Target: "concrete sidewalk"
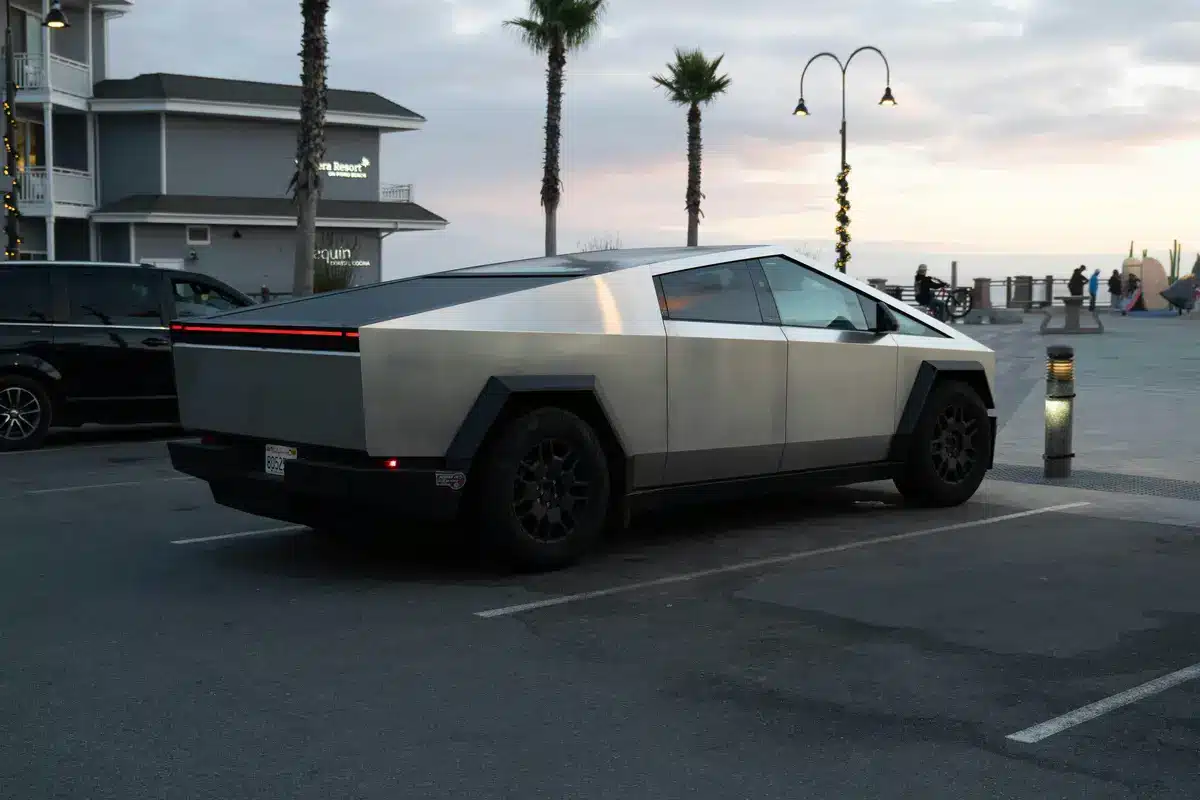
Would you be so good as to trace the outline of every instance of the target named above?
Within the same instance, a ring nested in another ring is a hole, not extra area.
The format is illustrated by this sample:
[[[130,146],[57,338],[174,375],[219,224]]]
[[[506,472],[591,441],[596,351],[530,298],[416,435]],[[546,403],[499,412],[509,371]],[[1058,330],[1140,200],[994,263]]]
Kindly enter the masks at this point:
[[[1092,496],[1098,507],[1116,507],[1145,520],[1163,515],[1188,524],[1200,524],[1200,417],[1194,404],[1200,397],[1200,330],[1190,317],[1141,318],[1104,314],[1105,334],[1085,336],[1041,336],[1036,331],[1042,315],[1030,314],[1023,325],[990,328],[970,326],[962,330],[997,351],[997,389],[1001,429],[997,443],[996,466],[986,487],[1000,499],[1012,500],[1013,487],[1001,492],[1000,482],[1038,488],[1037,502],[1051,497],[1081,499],[1080,491]],[[1073,477],[1066,481],[1043,481],[1045,348],[1055,343],[1075,347],[1077,390]]]

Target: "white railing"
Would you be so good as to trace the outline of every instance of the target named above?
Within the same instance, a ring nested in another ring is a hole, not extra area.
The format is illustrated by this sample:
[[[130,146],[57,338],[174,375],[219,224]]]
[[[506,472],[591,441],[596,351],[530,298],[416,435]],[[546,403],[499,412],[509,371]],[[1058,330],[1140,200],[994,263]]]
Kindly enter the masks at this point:
[[[63,168],[53,168],[52,173],[55,203],[90,208],[94,206],[94,189],[93,176],[85,171]],[[27,170],[19,175],[18,204],[25,206],[45,205],[49,199],[49,179],[46,167],[36,167]]]
[[[14,54],[14,70],[17,86],[22,90],[38,90],[46,87],[46,61],[41,55],[25,53]]]
[[[48,85],[47,76],[54,90],[79,97],[88,98],[92,95],[91,79],[87,65],[58,55],[51,55],[47,58],[39,54],[21,53],[14,55],[14,72],[19,89],[23,91],[37,91],[46,89]]]
[[[384,202],[394,202],[409,203],[413,202],[413,184],[383,184],[380,188],[380,200]]]
[[[49,66],[52,89],[78,97],[89,98],[92,94],[92,88],[88,65],[53,54],[49,58]]]

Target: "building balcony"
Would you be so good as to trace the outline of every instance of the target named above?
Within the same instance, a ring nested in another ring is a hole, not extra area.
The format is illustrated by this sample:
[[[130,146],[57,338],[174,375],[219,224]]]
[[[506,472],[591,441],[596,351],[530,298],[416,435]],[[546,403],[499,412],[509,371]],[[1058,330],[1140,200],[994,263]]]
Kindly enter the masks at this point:
[[[15,77],[19,89],[17,99],[19,103],[31,103],[48,102],[64,95],[75,102],[69,104],[85,103],[92,95],[92,79],[88,65],[54,54],[48,55],[25,53],[18,53],[13,56]],[[0,74],[4,70],[0,64]]]
[[[380,187],[380,200],[384,202],[413,203],[413,184],[382,184]]]
[[[56,167],[51,169],[36,167],[27,170],[19,175],[18,207],[24,216],[48,217],[52,212],[55,217],[86,217],[95,204],[94,176],[86,171]],[[53,194],[53,210],[51,206],[51,194]]]

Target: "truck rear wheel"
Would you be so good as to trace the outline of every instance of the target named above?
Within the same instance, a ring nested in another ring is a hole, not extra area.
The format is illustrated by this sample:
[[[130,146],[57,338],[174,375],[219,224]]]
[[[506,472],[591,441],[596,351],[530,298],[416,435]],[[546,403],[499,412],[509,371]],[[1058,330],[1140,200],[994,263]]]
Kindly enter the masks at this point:
[[[542,407],[509,421],[485,450],[478,477],[477,520],[486,546],[514,568],[538,571],[561,568],[576,562],[601,539],[609,513],[610,473],[606,451],[593,428],[581,418],[559,407]]]
[[[916,426],[909,451],[895,483],[905,500],[916,505],[931,507],[947,507],[962,504],[972,497],[985,477],[991,457],[990,421],[987,408],[977,392],[965,383],[949,381],[935,386],[928,399]]]

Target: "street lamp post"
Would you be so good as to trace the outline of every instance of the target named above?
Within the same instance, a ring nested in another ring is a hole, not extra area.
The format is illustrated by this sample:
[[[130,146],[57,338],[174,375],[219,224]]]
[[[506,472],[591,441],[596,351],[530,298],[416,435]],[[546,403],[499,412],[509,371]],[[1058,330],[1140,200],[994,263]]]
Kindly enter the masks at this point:
[[[20,212],[17,200],[20,186],[17,158],[15,106],[20,85],[17,80],[12,25],[13,8],[12,0],[5,0],[5,12],[4,65],[5,71],[4,116],[4,139],[5,155],[3,171],[5,179],[3,200],[6,217],[5,228],[6,240],[5,255],[8,260],[19,259],[21,240],[20,232]],[[49,29],[60,29],[70,26],[58,0],[54,1],[42,24]]]
[[[881,50],[873,46],[863,46],[853,51],[844,63],[832,52],[822,52],[815,55],[807,62],[801,75],[800,98],[792,114],[799,116],[808,116],[809,112],[804,99],[804,80],[807,70],[812,63],[823,57],[831,58],[837,63],[841,72],[841,100],[842,110],[840,134],[841,153],[840,170],[837,180],[838,190],[837,200],[838,210],[836,214],[838,243],[836,247],[838,255],[836,266],[839,271],[846,272],[848,262],[850,258],[849,247],[850,238],[848,228],[849,222],[848,179],[850,168],[847,162],[846,87],[846,73],[855,56],[864,51],[872,51],[878,54],[884,63],[886,72],[885,92],[879,102],[880,106],[892,106],[897,105],[890,85],[890,66]]]

